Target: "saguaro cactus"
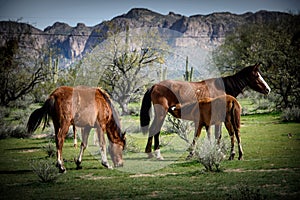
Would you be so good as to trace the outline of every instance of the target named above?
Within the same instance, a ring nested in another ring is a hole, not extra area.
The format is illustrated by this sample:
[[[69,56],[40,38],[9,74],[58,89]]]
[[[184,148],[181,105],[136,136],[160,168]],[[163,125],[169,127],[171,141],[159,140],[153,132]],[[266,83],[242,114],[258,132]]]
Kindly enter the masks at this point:
[[[186,67],[185,65],[186,69],[185,74],[183,74],[184,80],[187,81],[192,81],[193,73],[193,68],[192,66],[190,71],[189,72],[188,65],[188,55],[186,58]]]

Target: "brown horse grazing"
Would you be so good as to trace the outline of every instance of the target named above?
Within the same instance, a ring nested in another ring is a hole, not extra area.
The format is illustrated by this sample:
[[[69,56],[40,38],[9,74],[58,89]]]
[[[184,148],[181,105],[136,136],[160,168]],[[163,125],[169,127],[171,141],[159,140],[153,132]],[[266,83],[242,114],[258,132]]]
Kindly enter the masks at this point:
[[[174,117],[183,119],[193,121],[198,127],[193,140],[191,147],[191,157],[194,153],[194,150],[197,140],[201,133],[202,127],[204,126],[208,135],[210,135],[210,125],[221,125],[222,122],[224,122],[227,130],[231,138],[231,151],[229,159],[233,160],[235,155],[234,146],[235,141],[234,134],[238,142],[239,156],[238,160],[242,160],[243,152],[241,143],[240,130],[240,125],[241,107],[237,100],[233,97],[229,95],[225,95],[214,98],[204,98],[196,102],[185,104],[177,104],[169,108],[169,111]]]
[[[70,87],[63,86],[56,89],[49,97],[41,108],[35,110],[30,116],[27,125],[28,132],[33,133],[41,123],[41,122],[44,117],[44,128],[48,121],[50,116],[52,119],[55,131],[55,137],[57,152],[57,165],[60,171],[61,172],[65,172],[65,168],[63,164],[62,151],[64,141],[70,125],[73,125],[73,131],[75,131],[75,126],[81,127],[82,131],[82,140],[80,153],[76,162],[78,170],[80,166],[82,159],[83,152],[87,146],[88,136],[91,128],[97,128],[97,135],[100,142],[100,149],[102,161],[102,165],[108,168],[111,168],[108,163],[106,153],[106,147],[104,133],[105,131],[110,142],[110,154],[115,167],[122,166],[123,164],[122,154],[125,144],[125,133],[121,134],[120,123],[117,114],[112,104],[109,96],[106,92],[99,88],[94,88],[81,86],[72,88]]]
[[[145,150],[149,157],[152,157],[151,149],[153,137],[154,137],[154,148],[157,159],[164,159],[160,154],[159,139],[160,130],[169,108],[170,107],[179,103],[184,104],[191,102],[198,102],[199,99],[206,97],[214,98],[218,96],[227,94],[236,97],[247,87],[249,87],[254,90],[263,94],[268,94],[271,90],[267,83],[264,80],[259,72],[259,64],[255,65],[246,67],[232,76],[208,79],[200,82],[188,82],[168,80],[155,84],[148,90],[146,92],[143,98],[140,113],[140,124],[144,133],[148,131],[150,120],[149,111],[151,107],[151,102],[154,106],[154,118],[149,130],[149,135],[147,144]],[[221,126],[215,126],[215,137],[217,138],[221,137]],[[197,131],[197,124],[195,124],[195,131]]]

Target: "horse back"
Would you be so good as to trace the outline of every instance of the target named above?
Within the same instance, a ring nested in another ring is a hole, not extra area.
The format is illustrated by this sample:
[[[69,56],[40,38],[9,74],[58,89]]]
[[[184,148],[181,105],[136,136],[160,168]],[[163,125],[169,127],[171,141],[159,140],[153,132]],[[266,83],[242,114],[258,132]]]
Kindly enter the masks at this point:
[[[152,90],[151,97],[153,104],[157,103],[162,104],[158,101],[166,100],[169,107],[178,103],[183,104],[191,102],[197,102],[197,101],[207,97],[212,98],[225,94],[224,83],[223,85],[222,79],[213,78],[197,82],[190,82],[184,81],[168,80],[162,81],[154,85]]]
[[[102,93],[98,88],[87,87],[83,86],[75,87],[61,86],[54,91],[49,97],[55,100],[54,106],[55,114],[53,114],[53,117],[57,117],[60,123],[65,122],[81,127],[89,126],[90,127],[95,127],[99,124],[99,120],[102,121],[109,118],[111,112],[108,108],[110,107],[106,103],[106,99]]]

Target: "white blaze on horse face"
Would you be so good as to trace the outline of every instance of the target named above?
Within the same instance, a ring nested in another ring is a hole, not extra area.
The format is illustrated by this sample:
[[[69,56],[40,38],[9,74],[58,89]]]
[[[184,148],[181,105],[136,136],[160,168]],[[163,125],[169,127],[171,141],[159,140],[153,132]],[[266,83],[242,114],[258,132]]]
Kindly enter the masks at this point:
[[[270,93],[271,89],[263,78],[260,73],[258,73],[259,77],[259,80],[264,84],[268,91],[268,95]]]

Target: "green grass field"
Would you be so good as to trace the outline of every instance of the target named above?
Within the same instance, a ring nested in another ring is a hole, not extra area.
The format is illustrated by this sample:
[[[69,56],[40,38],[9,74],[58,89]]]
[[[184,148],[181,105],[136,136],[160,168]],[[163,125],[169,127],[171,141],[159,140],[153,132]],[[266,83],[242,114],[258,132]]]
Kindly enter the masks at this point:
[[[148,137],[138,133],[128,133],[128,138],[141,153],[126,152],[124,156],[125,164],[124,168],[109,170],[102,167],[98,159],[97,148],[91,144],[83,156],[82,170],[77,170],[73,159],[79,154],[79,149],[73,149],[73,139],[68,139],[65,143],[63,151],[67,173],[61,175],[54,183],[42,183],[29,164],[33,161],[46,160],[46,153],[42,150],[42,146],[48,143],[50,139],[8,139],[0,140],[0,147],[1,199],[298,199],[300,195],[300,123],[284,123],[280,122],[279,114],[261,114],[254,115],[242,116],[242,122],[241,133],[244,152],[244,161],[224,161],[221,165],[221,172],[206,172],[201,164],[195,161],[186,161],[185,157],[189,154],[186,150],[187,144],[175,135],[163,135],[161,139],[168,145],[162,147],[161,151],[166,160],[160,161],[153,159],[148,160],[143,152]],[[138,124],[138,117],[123,118],[121,122],[126,124],[128,129],[134,124]],[[225,128],[223,134],[224,139],[229,141]],[[204,130],[201,137],[205,137]]]

